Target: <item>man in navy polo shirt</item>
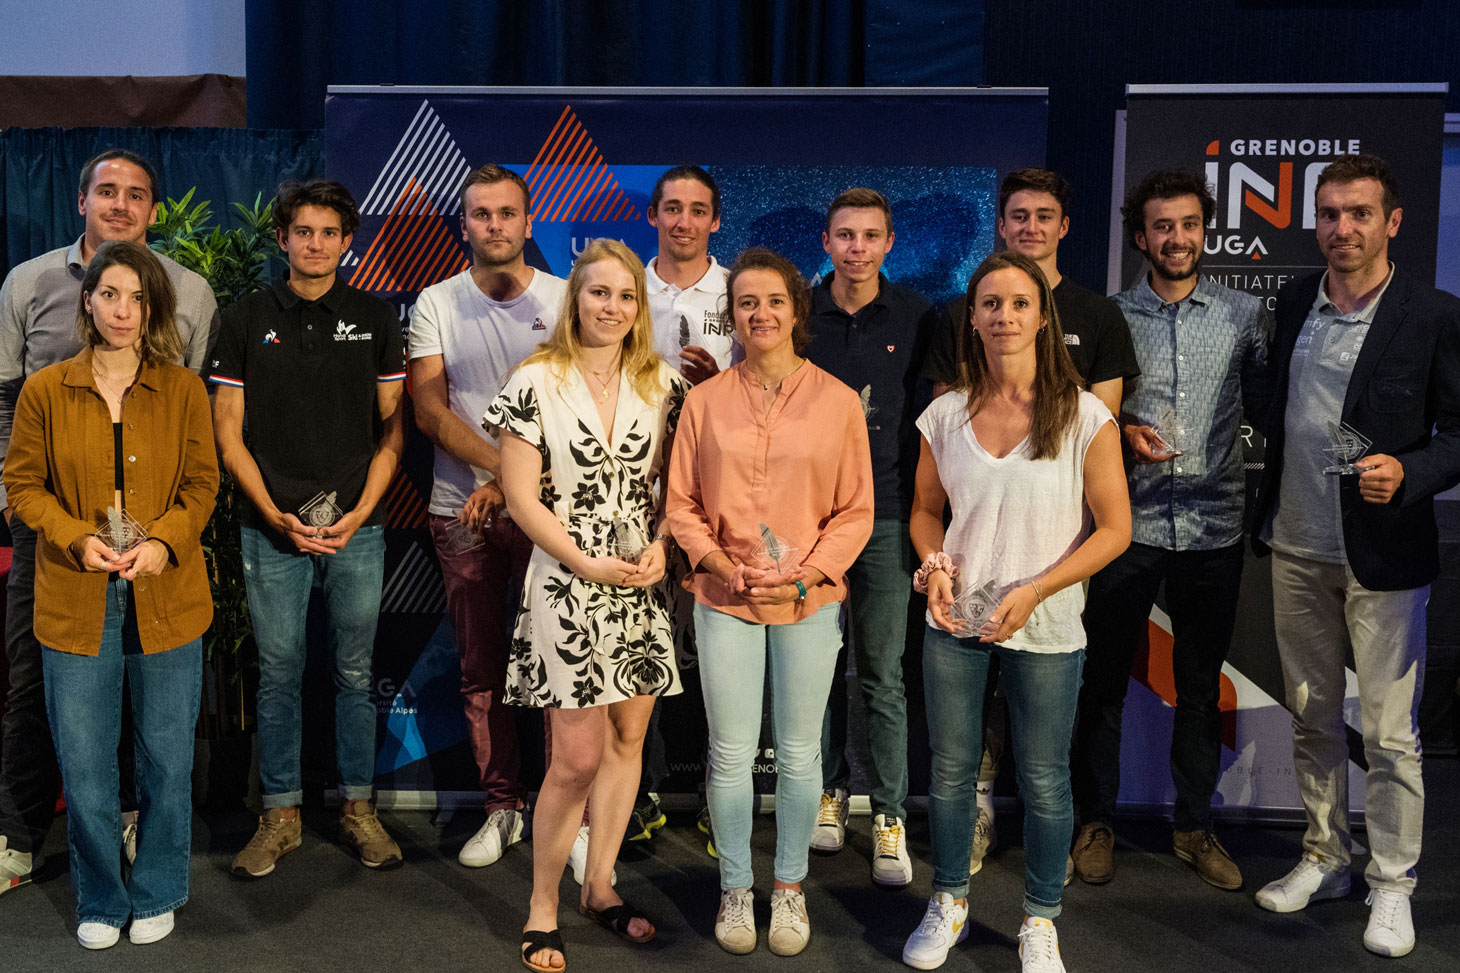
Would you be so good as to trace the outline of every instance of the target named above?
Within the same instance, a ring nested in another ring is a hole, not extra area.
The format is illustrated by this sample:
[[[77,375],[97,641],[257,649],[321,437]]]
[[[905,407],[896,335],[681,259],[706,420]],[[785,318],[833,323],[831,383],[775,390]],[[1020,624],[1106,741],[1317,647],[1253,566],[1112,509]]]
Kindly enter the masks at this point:
[[[384,572],[383,518],[377,506],[399,462],[403,446],[402,385],[405,375],[400,324],[389,305],[344,283],[336,273],[360,220],[349,192],[337,182],[317,179],[280,185],[274,208],[279,243],[289,263],[289,278],[239,301],[226,312],[210,376],[216,386],[215,433],[222,461],[249,500],[241,533],[245,580],[259,654],[258,733],[265,813],[253,838],[233,861],[234,875],[257,878],[273,872],[277,858],[301,844],[299,809],[303,795],[299,758],[306,616],[312,585],[320,583],[327,603],[334,661],[336,750],[342,798],[341,836],[369,867],[396,867],[402,860],[399,848],[383,829],[371,804],[376,714],[370,697],[372,657]]]
[[[851,593],[850,631],[865,708],[873,787],[870,797],[874,819],[873,882],[897,888],[911,883],[912,869],[906,846],[904,803],[908,789],[906,701],[901,673],[910,590],[908,579],[916,567],[907,528],[920,437],[915,428],[922,360],[937,320],[928,302],[916,293],[892,283],[879,272],[894,241],[890,208],[882,194],[867,188],[851,188],[838,195],[829,206],[822,243],[835,269],[813,289],[808,358],[859,393],[868,425],[874,475],[875,519],[871,539],[848,573]],[[823,733],[823,797],[811,848],[832,853],[843,847],[848,809],[849,768],[845,756],[845,690],[839,682],[833,689]]]

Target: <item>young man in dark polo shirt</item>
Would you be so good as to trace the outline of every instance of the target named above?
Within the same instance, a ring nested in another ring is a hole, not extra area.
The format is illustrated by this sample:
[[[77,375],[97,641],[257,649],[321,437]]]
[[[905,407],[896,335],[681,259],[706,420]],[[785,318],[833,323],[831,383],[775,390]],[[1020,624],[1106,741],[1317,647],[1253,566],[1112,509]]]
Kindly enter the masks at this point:
[[[852,187],[831,202],[822,241],[835,269],[813,289],[808,358],[860,393],[868,428],[874,478],[875,518],[871,539],[848,573],[851,593],[850,634],[865,707],[873,786],[871,797],[874,829],[873,881],[883,886],[900,887],[909,884],[913,875],[906,847],[904,803],[908,789],[906,701],[901,673],[912,572],[916,566],[907,527],[920,437],[914,426],[923,357],[936,325],[936,315],[922,296],[891,283],[879,270],[894,241],[890,207],[880,192]],[[839,680],[832,691],[823,734],[823,797],[811,848],[832,853],[843,846],[848,809],[849,768],[845,758],[846,692]]]
[[[341,836],[369,867],[396,867],[402,860],[398,845],[385,833],[371,804],[377,716],[370,698],[372,657],[383,579],[385,543],[379,501],[393,476],[403,447],[402,387],[405,375],[400,324],[389,305],[340,281],[336,270],[360,222],[355,203],[341,184],[319,179],[281,184],[274,207],[279,243],[289,263],[289,278],[239,301],[225,313],[210,378],[216,384],[215,433],[222,460],[248,499],[241,535],[246,586],[260,659],[258,710],[260,765],[265,813],[253,838],[234,860],[233,874],[257,878],[271,873],[279,856],[299,846],[301,696],[307,609],[313,583],[320,583],[327,603],[334,661],[336,748],[342,798]]]
[[[1000,185],[996,229],[1007,247],[1035,260],[1052,287],[1056,310],[1071,360],[1091,391],[1118,417],[1126,383],[1138,376],[1140,371],[1127,322],[1116,303],[1061,276],[1057,266],[1057,249],[1069,230],[1068,208],[1072,193],[1070,184],[1056,172],[1028,167],[1009,173]],[[1006,717],[1001,696],[994,695],[992,705],[985,707],[984,753],[977,790],[978,810],[970,868],[975,874],[995,842],[992,796],[1006,737]],[[934,385],[935,394],[941,394],[956,380],[955,344],[957,328],[970,326],[965,296],[949,303],[923,372]]]

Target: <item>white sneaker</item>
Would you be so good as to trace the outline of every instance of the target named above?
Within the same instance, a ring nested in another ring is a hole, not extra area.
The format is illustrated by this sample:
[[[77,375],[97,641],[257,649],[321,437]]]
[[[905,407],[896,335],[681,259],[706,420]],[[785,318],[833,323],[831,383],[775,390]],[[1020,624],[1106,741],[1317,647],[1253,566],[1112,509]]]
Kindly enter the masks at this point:
[[[1018,934],[1022,973],[1067,973],[1060,954],[1057,934],[1054,924],[1049,920],[1027,915]]]
[[[122,826],[122,847],[129,863],[134,865],[137,852],[138,832],[138,822],[139,812],[135,811],[121,813]]]
[[[849,811],[849,792],[843,788],[838,788],[831,792],[822,794],[819,813],[810,842],[811,850],[828,853],[840,851],[845,841],[845,832]]]
[[[79,924],[77,931],[77,938],[80,945],[91,950],[100,950],[114,946],[120,939],[120,929],[100,922],[86,922]]]
[[[584,825],[579,828],[577,836],[570,851],[569,864],[574,880],[581,886],[585,877],[590,829],[588,825]],[[617,881],[616,866],[611,872],[611,885],[616,887]]]
[[[1390,957],[1400,957],[1409,953],[1415,945],[1415,934],[1411,916],[1410,898],[1407,894],[1383,889],[1372,889],[1365,901],[1372,909],[1363,938],[1365,948],[1378,955]]]
[[[132,943],[140,945],[156,942],[168,936],[174,930],[174,913],[170,911],[160,915],[144,919],[134,919],[129,930],[129,938]]]
[[[457,855],[460,865],[473,868],[483,867],[494,863],[500,859],[506,848],[521,841],[524,829],[524,816],[520,809],[500,808],[489,814],[485,823],[465,844]]]
[[[32,869],[32,854],[19,852],[7,847],[8,838],[0,834],[0,894],[31,881]]]
[[[905,887],[911,883],[913,876],[912,864],[907,849],[905,825],[903,819],[878,814],[873,820],[874,834],[874,849],[871,870],[874,883],[886,887]]]
[[[1341,898],[1347,895],[1350,889],[1349,871],[1330,869],[1312,852],[1305,852],[1298,865],[1281,878],[1264,886],[1255,896],[1258,906],[1273,912],[1286,913],[1301,910],[1314,901]]]
[[[921,923],[908,939],[902,954],[902,960],[906,965],[923,970],[936,969],[944,963],[951,948],[966,939],[969,931],[967,920],[968,911],[966,905],[960,906],[950,894],[941,892],[933,894]]]
[[[996,845],[996,833],[994,817],[991,809],[979,805],[973,835],[973,841],[970,862],[970,875],[977,874],[981,869],[987,855]]]
[[[753,917],[753,896],[750,888],[736,888],[722,891],[714,929],[715,938],[721,947],[732,954],[743,955],[753,951],[758,940]]]
[[[800,953],[808,944],[810,936],[809,919],[806,910],[804,893],[788,889],[775,889],[771,897],[771,917],[768,935],[768,945],[772,953],[782,956],[791,956]]]

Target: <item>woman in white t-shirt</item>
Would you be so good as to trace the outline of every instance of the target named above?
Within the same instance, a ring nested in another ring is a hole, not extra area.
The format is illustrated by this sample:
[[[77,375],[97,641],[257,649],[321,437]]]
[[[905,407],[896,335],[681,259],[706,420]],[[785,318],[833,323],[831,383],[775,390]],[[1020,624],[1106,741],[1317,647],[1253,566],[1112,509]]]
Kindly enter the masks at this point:
[[[1048,283],[1033,260],[1005,251],[985,259],[968,283],[971,325],[958,336],[958,381],[917,420],[922,439],[910,525],[912,541],[923,561],[913,583],[929,594],[924,649],[924,685],[933,759],[929,803],[935,892],[904,950],[903,961],[920,969],[935,969],[967,934],[968,871],[986,681],[991,661],[997,656],[1025,809],[1026,877],[1020,951],[1025,972],[1064,971],[1052,919],[1059,914],[1065,863],[1073,824],[1068,755],[1084,653],[1082,582],[1129,546],[1130,512],[1116,426],[1104,404],[1085,391],[1068,356]],[[951,522],[945,535],[943,515],[951,505]]]

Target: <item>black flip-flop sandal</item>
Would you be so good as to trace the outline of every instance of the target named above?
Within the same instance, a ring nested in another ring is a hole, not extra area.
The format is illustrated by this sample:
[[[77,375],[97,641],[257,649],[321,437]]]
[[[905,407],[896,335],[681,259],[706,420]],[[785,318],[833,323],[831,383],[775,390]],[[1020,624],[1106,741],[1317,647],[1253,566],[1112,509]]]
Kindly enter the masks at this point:
[[[656,930],[651,921],[626,903],[622,903],[600,911],[581,905],[577,908],[580,914],[627,941],[638,944],[647,943],[655,937]],[[630,924],[635,918],[643,920],[651,926],[647,935],[636,937],[629,933]]]
[[[522,961],[526,967],[538,973],[562,973],[566,968],[566,955],[563,942],[559,930],[555,929],[550,931],[530,930],[522,932]],[[543,949],[555,950],[564,957],[564,966],[539,965],[530,961],[529,957]]]

